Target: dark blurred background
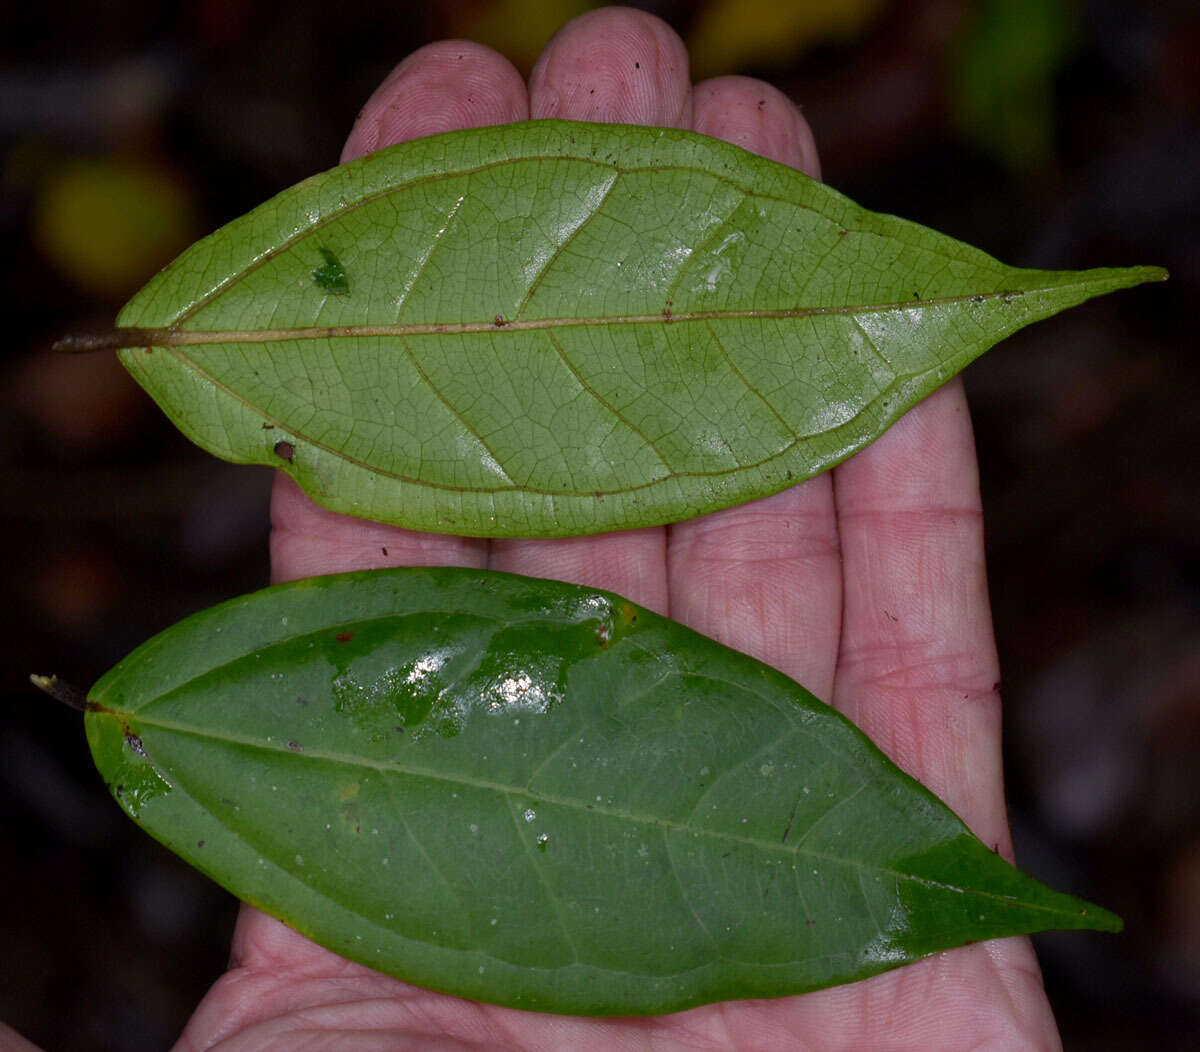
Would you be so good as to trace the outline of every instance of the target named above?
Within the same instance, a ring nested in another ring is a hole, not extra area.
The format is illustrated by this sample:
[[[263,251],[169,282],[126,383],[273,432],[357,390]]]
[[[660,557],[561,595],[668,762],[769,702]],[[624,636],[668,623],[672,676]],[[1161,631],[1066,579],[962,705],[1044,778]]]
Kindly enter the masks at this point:
[[[1019,861],[1036,876],[1112,907],[1127,919],[1123,936],[1044,937],[1038,947],[1068,1049],[1194,1049],[1200,1000],[1200,471],[1200,373],[1193,364],[1200,257],[1200,10],[1193,0],[661,0],[638,5],[668,20],[690,44],[696,78],[735,71],[770,78],[803,106],[822,149],[826,180],[865,205],[925,222],[1014,263],[1047,268],[1156,263],[1172,270],[1172,281],[1104,298],[1019,334],[966,372],[982,462],[992,593],[1005,677],[1007,764]],[[357,110],[395,62],[422,43],[456,34],[492,44],[526,70],[556,26],[591,6],[586,0],[465,0],[459,3],[228,0],[45,2],[0,8],[0,282],[9,334],[0,361],[0,500],[4,551],[0,762],[0,1018],[52,1051],[164,1049],[225,962],[235,903],[139,832],[110,801],[89,759],[78,714],[47,702],[27,684],[29,672],[55,672],[85,687],[134,646],[187,613],[266,583],[267,471],[222,464],[187,444],[107,355],[56,357],[48,345],[67,330],[110,322],[120,304],[186,244],[297,180],[333,164]]]

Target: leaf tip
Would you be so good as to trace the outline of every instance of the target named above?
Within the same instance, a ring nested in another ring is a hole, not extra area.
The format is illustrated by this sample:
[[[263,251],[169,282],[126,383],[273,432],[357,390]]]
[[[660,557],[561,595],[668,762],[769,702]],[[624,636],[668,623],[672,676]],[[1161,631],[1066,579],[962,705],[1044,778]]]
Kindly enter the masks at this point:
[[[1080,916],[1089,928],[1100,931],[1111,933],[1121,933],[1124,929],[1124,921],[1120,916],[1105,909],[1091,904],[1084,904],[1080,909]]]
[[[1129,287],[1154,282],[1162,282],[1169,279],[1169,273],[1164,267],[1148,265],[1123,268],[1110,272],[1120,280],[1120,287]]]

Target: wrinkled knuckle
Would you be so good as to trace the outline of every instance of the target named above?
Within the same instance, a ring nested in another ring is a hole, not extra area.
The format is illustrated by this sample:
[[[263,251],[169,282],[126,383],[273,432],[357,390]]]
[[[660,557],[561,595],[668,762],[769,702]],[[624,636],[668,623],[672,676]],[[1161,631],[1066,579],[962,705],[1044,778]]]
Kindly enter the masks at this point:
[[[843,654],[843,666],[857,684],[872,689],[913,691],[959,695],[963,700],[982,701],[999,699],[999,684],[980,670],[977,655],[970,651],[946,652],[937,641],[910,641],[881,644],[862,648]]]
[[[785,515],[736,509],[735,514],[727,516],[718,515],[696,521],[689,531],[686,547],[687,558],[709,564],[778,564],[781,569],[793,564],[840,559],[840,547],[836,532],[827,521],[811,521],[806,516]]]

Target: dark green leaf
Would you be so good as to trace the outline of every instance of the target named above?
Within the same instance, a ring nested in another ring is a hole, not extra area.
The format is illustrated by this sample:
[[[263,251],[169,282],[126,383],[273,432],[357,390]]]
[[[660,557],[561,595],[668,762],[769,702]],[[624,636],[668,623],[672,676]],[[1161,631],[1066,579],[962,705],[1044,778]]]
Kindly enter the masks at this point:
[[[869,443],[909,408],[993,344],[1022,326],[1105,292],[1165,276],[1155,268],[1069,272],[1022,271],[913,223],[871,213],[802,174],[713,139],[676,130],[545,121],[449,133],[392,147],[303,182],[191,248],[136,296],[117,321],[128,330],[121,359],[187,435],[219,457],[280,467],[329,508],[418,529],[486,536],[561,536],[676,521],[774,492],[828,468]]]
[[[87,732],[97,765],[122,806],[153,835],[232,891],[339,953],[432,989],[527,1009],[600,1014],[660,1013],[715,1000],[792,994],[854,980],[966,942],[1053,928],[1120,928],[1113,914],[1043,887],[993,854],[935,797],[892,765],[852,724],[773,669],[613,595],[569,585],[474,570],[412,568],[320,578],[274,587],[198,614],[148,642],[102,679],[90,693]]]

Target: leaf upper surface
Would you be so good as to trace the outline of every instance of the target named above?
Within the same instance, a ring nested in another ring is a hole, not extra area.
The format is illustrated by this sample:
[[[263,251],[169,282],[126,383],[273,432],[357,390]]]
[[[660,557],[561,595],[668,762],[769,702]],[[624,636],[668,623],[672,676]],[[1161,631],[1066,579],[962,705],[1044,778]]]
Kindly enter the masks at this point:
[[[1115,917],[1027,878],[981,844],[946,806],[888,761],[851,723],[777,671],[608,593],[552,582],[465,569],[406,568],[315,579],[278,586],[195,615],[140,647],[92,689],[86,723],[94,759],[118,801],[146,830],[232,891],[340,954],[432,989],[523,1008],[589,1014],[660,1013],[714,1000],[791,994],[851,981],[966,942],[1051,928],[1119,928]]]
[[[448,133],[395,146],[306,180],[193,246],[126,305],[117,324],[137,332],[121,359],[186,434],[216,456],[285,469],[317,501],[336,510],[418,529],[486,536],[562,536],[675,521],[767,494],[820,472],[866,445],[914,404],[998,340],[1024,325],[1099,294],[1161,276],[1153,267],[1071,273],[1016,270],[933,230],[867,211],[795,170],[698,134],[659,128],[538,121]]]

